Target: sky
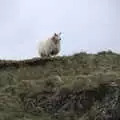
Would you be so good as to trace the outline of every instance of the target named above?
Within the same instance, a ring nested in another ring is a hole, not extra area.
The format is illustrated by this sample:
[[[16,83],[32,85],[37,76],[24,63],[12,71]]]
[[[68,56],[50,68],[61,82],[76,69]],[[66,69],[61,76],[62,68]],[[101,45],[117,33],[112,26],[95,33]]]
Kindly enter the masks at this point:
[[[105,50],[111,50],[120,53],[120,0],[0,0],[0,59],[25,59],[29,58],[38,57],[37,48],[38,41],[43,40],[51,36],[55,32],[62,32],[61,49],[60,55],[69,55],[83,51],[90,53],[94,53]]]

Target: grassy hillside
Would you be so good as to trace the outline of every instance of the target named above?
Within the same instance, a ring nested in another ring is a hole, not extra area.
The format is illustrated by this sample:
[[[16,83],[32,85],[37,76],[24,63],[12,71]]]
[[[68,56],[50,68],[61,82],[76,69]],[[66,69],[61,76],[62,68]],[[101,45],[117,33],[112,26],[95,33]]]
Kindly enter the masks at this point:
[[[96,54],[79,53],[72,56],[66,56],[54,58],[46,58],[42,59],[38,58],[34,58],[29,60],[18,61],[6,60],[0,60],[0,120],[120,120],[120,55],[109,51],[106,52],[104,51]]]

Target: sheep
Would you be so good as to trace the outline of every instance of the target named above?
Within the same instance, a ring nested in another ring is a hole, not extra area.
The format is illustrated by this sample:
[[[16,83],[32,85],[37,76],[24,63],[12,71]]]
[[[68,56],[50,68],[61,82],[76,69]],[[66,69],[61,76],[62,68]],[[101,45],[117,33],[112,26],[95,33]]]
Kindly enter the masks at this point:
[[[40,41],[38,48],[38,53],[40,57],[49,57],[56,56],[60,51],[60,44],[61,36],[60,38],[61,33],[60,31],[60,33],[56,34],[58,33],[54,33],[54,35],[47,39],[46,40]]]

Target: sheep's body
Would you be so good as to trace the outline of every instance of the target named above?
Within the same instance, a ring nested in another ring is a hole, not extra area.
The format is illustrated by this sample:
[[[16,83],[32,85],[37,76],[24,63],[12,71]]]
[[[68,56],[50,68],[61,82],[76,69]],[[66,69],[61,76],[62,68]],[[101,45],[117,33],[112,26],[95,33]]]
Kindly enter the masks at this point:
[[[50,38],[49,38],[45,40],[40,42],[39,45],[38,52],[40,57],[48,57],[57,55],[60,51],[60,43],[59,39],[55,39],[57,40],[56,44],[54,40],[53,42],[53,37],[52,37]]]

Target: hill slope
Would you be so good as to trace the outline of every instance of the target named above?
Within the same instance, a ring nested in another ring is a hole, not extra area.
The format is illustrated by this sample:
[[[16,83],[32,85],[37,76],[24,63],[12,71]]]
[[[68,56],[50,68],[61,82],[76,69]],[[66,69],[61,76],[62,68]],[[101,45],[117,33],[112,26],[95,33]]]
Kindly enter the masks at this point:
[[[7,60],[9,61],[3,60],[0,61],[0,120],[60,120],[62,119],[65,120],[119,120],[120,118],[120,55],[110,52],[106,52],[104,51],[97,54],[92,54],[82,53],[76,54],[72,56],[68,56],[53,58],[48,58],[44,59],[34,58],[30,60],[17,61]]]

